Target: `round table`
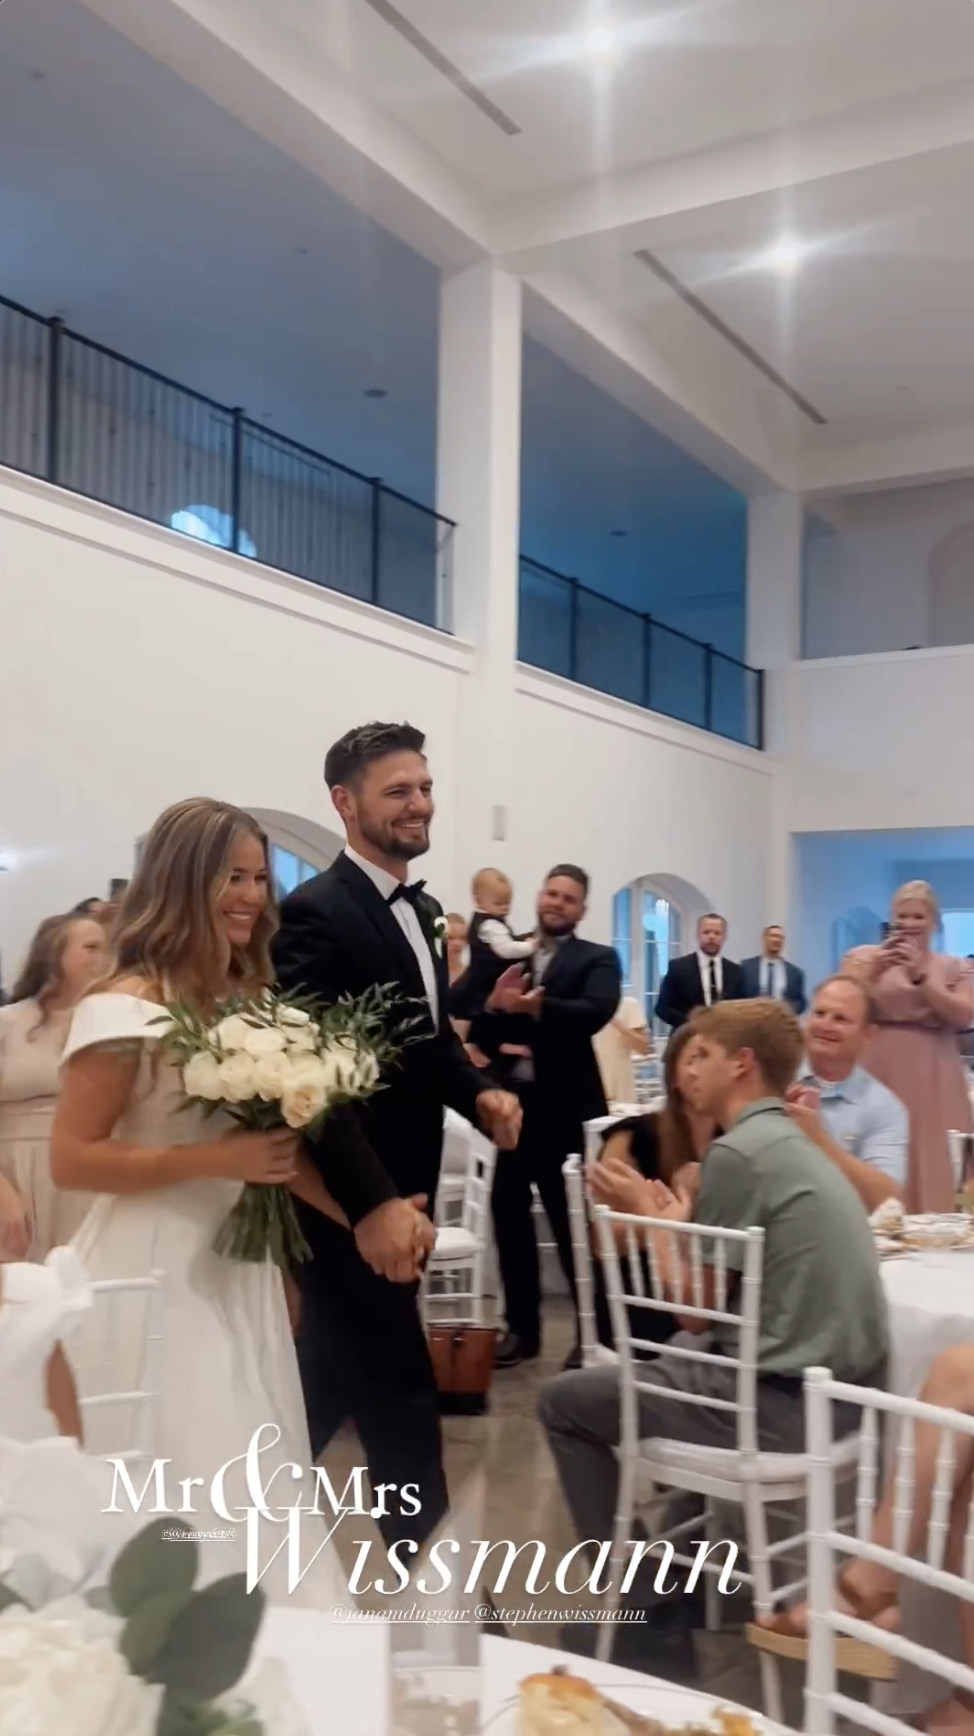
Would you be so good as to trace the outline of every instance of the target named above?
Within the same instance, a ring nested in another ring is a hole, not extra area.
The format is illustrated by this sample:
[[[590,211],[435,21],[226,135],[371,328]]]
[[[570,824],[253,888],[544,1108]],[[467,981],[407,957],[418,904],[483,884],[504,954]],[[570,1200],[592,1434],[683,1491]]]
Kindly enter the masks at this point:
[[[400,1736],[393,1710],[395,1702],[396,1656],[389,1643],[389,1624],[379,1620],[338,1623],[317,1612],[269,1609],[256,1646],[257,1657],[275,1658],[285,1665],[293,1693],[315,1736],[332,1736],[339,1728],[344,1736]],[[479,1708],[478,1730],[485,1736],[516,1736],[519,1685],[526,1677],[562,1668],[589,1681],[630,1710],[658,1719],[672,1728],[707,1724],[717,1708],[741,1710],[695,1689],[679,1687],[644,1674],[517,1639],[503,1639],[487,1635],[480,1639],[480,1667],[399,1668],[425,1700]],[[767,1719],[749,1713],[757,1729],[772,1734],[777,1729]],[[408,1736],[422,1736],[421,1720],[409,1720]]]
[[[900,1396],[915,1397],[923,1384],[930,1365],[938,1353],[947,1348],[974,1343],[974,1249],[931,1251],[897,1254],[882,1261],[881,1272],[889,1310],[891,1353],[888,1389]]]

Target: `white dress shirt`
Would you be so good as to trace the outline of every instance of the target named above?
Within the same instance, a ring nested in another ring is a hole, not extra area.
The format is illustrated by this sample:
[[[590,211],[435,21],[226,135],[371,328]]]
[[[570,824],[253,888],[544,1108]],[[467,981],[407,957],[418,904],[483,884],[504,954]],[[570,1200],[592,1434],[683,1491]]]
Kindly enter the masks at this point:
[[[760,970],[760,992],[762,996],[781,1000],[785,999],[787,979],[784,961],[779,958],[772,959],[762,955]]]
[[[722,955],[712,958],[698,949],[697,956],[706,1007],[711,1005],[711,979],[710,966],[714,966],[718,999],[723,995]]]
[[[437,980],[433,954],[416,910],[408,899],[400,896],[390,908],[391,913],[400,925],[414,953],[421,973],[425,991],[435,1025],[439,1028],[439,1005]],[[393,874],[367,860],[346,844],[345,853],[368,877],[386,902],[402,883]]]

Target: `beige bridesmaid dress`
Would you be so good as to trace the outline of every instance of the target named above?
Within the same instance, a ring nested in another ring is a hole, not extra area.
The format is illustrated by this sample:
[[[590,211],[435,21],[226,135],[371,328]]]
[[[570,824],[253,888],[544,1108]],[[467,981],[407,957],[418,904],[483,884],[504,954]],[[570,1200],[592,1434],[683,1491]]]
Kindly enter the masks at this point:
[[[948,1024],[933,1013],[901,965],[891,964],[871,987],[877,1015],[877,1032],[864,1058],[864,1066],[904,1103],[910,1120],[910,1149],[906,1204],[910,1212],[949,1212],[954,1208],[955,1192],[947,1132],[971,1132],[972,1120],[967,1088],[967,1072],[956,1041],[963,1023]],[[943,989],[955,989],[970,981],[971,967],[969,961],[931,953],[924,962],[932,981]],[[848,962],[859,975],[873,964],[878,948],[860,948],[848,955]]]
[[[71,1011],[53,1013],[42,1023],[37,1002],[29,1000],[0,1008],[0,1172],[16,1186],[29,1206],[33,1232],[27,1259],[43,1262],[53,1248],[67,1244],[79,1229],[92,1204],[92,1195],[58,1190],[52,1182],[50,1167],[50,1138],[59,1083],[59,1068],[72,1017]]]

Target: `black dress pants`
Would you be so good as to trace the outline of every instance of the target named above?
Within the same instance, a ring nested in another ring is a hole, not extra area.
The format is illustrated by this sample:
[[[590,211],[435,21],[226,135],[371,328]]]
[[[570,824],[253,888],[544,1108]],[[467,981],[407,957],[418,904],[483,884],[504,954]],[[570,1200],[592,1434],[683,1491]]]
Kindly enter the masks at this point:
[[[536,1184],[555,1239],[559,1258],[574,1300],[576,1294],[570,1223],[562,1166],[568,1156],[583,1150],[582,1126],[567,1126],[553,1118],[531,1085],[519,1088],[524,1117],[519,1143],[515,1152],[498,1151],[492,1198],[494,1228],[505,1301],[507,1331],[517,1335],[529,1351],[538,1348],[541,1338],[541,1296],[539,1256],[532,1212],[531,1183]]]
[[[419,1513],[400,1513],[397,1493],[386,1496],[387,1515],[376,1520],[386,1545],[405,1538],[422,1544],[434,1531],[448,1509],[448,1496],[443,1464],[438,1393],[419,1312],[417,1286],[393,1283],[380,1277],[360,1258],[346,1230],[316,1232],[314,1258],[298,1273],[303,1287],[297,1350],[314,1459],[348,1418],[353,1422],[361,1442],[373,1491],[382,1483],[418,1485]]]

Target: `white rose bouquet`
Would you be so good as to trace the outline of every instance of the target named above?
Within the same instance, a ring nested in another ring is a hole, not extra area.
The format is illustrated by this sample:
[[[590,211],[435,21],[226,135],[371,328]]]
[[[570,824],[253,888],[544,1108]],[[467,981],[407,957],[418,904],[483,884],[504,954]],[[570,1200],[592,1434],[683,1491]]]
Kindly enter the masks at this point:
[[[221,1109],[249,1130],[268,1131],[282,1125],[313,1138],[336,1105],[369,1097],[378,1089],[381,1068],[397,1057],[416,1018],[389,1024],[395,997],[378,986],[360,997],[345,996],[330,1006],[266,992],[257,998],[235,997],[205,1016],[181,1001],[168,1005],[163,1043],[179,1067],[188,1102],[203,1104],[209,1114]],[[269,1257],[281,1267],[304,1261],[311,1254],[300,1227],[288,1187],[248,1183],[218,1232],[214,1245],[216,1252],[240,1261],[261,1262]]]
[[[86,1593],[77,1590],[36,1607],[28,1606],[0,1580],[0,1736],[70,1732],[70,1736],[310,1736],[307,1721],[292,1695],[284,1666],[271,1658],[255,1664],[251,1658],[266,1602],[260,1586],[248,1595],[245,1574],[237,1574],[197,1589],[198,1549],[193,1538],[171,1543],[172,1520],[163,1516],[130,1541],[114,1561],[107,1584]]]

